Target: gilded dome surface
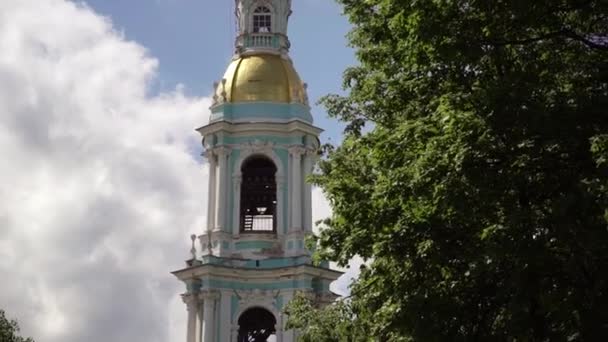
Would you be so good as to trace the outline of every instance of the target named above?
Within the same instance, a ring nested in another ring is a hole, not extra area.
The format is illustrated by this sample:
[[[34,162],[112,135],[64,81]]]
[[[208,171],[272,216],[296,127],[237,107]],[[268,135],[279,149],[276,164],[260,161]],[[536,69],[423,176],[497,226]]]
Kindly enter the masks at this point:
[[[222,83],[217,86],[217,96],[225,99],[224,101],[229,103],[250,102],[302,103],[307,105],[306,89],[294,68],[291,61],[285,59],[278,55],[268,54],[256,54],[258,55],[243,56],[232,61],[225,74]]]

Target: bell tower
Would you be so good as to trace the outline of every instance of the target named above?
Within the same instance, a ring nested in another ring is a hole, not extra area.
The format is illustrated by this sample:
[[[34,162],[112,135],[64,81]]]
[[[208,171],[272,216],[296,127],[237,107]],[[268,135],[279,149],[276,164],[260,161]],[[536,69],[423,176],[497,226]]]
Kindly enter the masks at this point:
[[[311,186],[304,180],[312,171],[319,146],[320,128],[314,126],[307,95],[307,85],[301,81],[288,54],[290,45],[287,33],[288,18],[291,14],[291,0],[236,0],[235,13],[239,30],[235,45],[235,53],[222,78],[216,83],[209,124],[197,129],[202,137],[204,153],[209,165],[207,221],[199,235],[192,235],[192,256],[184,268],[172,273],[187,286],[182,296],[188,311],[187,342],[264,341],[295,342],[297,332],[285,330],[284,305],[291,300],[296,292],[303,292],[320,304],[331,302],[335,298],[328,286],[342,274],[329,269],[328,263],[313,265],[310,251],[306,249],[304,240],[312,231]]]

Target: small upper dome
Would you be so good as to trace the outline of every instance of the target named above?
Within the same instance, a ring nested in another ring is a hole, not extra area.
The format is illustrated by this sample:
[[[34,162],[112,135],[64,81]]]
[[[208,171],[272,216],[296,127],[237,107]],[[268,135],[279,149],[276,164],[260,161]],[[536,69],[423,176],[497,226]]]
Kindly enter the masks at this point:
[[[256,54],[247,56],[241,56],[231,62],[227,69],[221,83],[217,85],[215,100],[218,103],[263,102],[308,104],[305,84],[303,84],[293,66],[291,61],[275,54]]]

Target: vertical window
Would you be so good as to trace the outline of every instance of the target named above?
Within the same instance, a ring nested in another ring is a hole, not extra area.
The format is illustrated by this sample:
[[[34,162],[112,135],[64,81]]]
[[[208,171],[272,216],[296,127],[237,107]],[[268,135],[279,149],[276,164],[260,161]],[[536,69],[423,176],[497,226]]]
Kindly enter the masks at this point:
[[[271,12],[269,8],[264,6],[260,6],[255,9],[253,15],[253,33],[264,33],[271,32],[272,17]]]
[[[275,164],[269,159],[262,156],[255,156],[246,160],[242,168],[242,177],[240,207],[241,214],[240,217],[241,232],[262,232],[271,233],[276,231],[276,186],[275,175],[277,170]]]

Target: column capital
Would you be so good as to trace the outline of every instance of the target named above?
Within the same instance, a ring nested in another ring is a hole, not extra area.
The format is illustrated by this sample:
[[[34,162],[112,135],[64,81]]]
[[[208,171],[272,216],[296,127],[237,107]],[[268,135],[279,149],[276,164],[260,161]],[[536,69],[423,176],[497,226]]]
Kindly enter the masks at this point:
[[[199,296],[196,294],[182,294],[181,296],[182,300],[187,306],[188,311],[193,310],[195,310],[197,306],[199,303]]]
[[[203,156],[207,158],[210,162],[215,155],[214,150],[212,148],[208,148],[203,152]]]
[[[203,290],[198,293],[198,299],[205,301],[207,300],[211,300],[218,299],[220,295],[218,291],[214,290]]]
[[[288,148],[289,153],[292,155],[302,155],[306,153],[306,148],[300,145],[293,145]]]
[[[224,146],[220,146],[213,149],[213,151],[220,157],[229,155],[232,149],[228,147]]]
[[[309,147],[305,149],[307,150],[306,151],[305,154],[311,156],[315,157],[318,156],[318,149]]]

